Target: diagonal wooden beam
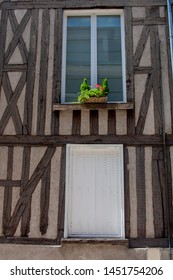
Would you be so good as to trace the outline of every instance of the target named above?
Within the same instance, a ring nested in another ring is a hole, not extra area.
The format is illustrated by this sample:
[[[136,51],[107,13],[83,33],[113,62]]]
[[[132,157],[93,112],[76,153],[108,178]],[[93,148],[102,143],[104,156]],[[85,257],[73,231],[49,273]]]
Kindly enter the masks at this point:
[[[7,236],[13,236],[16,230],[23,213],[26,208],[35,189],[41,178],[42,178],[45,171],[50,163],[51,160],[55,152],[56,148],[54,147],[48,147],[33,173],[25,188],[21,194],[21,195],[17,203],[14,211],[11,218],[7,232]]]
[[[41,190],[40,207],[40,231],[42,235],[46,234],[48,227],[49,211],[50,193],[50,177],[51,167],[51,163],[49,163],[49,164],[43,175],[41,185]]]
[[[4,189],[4,194],[3,211],[3,234],[6,235],[6,232],[8,228],[11,217],[12,201],[12,188],[13,187],[9,186]],[[14,147],[8,147],[8,160],[7,167],[8,165],[7,172],[7,180],[12,180],[13,164],[13,155]]]
[[[140,66],[139,65],[143,52],[144,52],[144,50],[150,31],[151,27],[149,26],[144,26],[139,40],[138,45],[135,52],[134,57],[134,67]]]
[[[24,147],[23,153],[23,157],[22,170],[21,183],[20,194],[23,192],[29,180],[30,166],[31,148],[32,147]],[[30,200],[29,199],[28,204],[23,213],[21,221],[21,236],[23,237],[27,237],[30,230],[30,226],[31,210],[31,197]]]
[[[144,129],[146,118],[148,110],[150,100],[151,96],[151,92],[153,87],[153,74],[148,74],[148,78],[147,78],[145,87],[145,91],[143,95],[143,96],[139,113],[139,117],[137,123],[136,130],[136,134],[142,134]]]
[[[0,29],[0,87],[1,85],[3,73],[4,58],[5,46],[7,30],[8,11],[3,9],[2,12],[1,16]]]
[[[10,117],[12,116],[14,123],[16,131],[18,134],[22,134],[22,123],[18,110],[17,105],[16,105],[20,95],[23,89],[26,82],[26,73],[24,72],[21,77],[18,83],[14,92],[13,94],[12,91],[11,86],[6,73],[4,73],[3,85],[7,100],[8,104],[0,121],[0,134],[3,134],[5,128],[8,122]]]
[[[26,134],[31,134],[32,127],[33,107],[33,96],[34,92],[35,76],[35,72],[37,53],[37,49],[38,29],[38,24],[39,10],[37,9],[33,9],[35,10],[32,10],[31,22],[30,35],[30,44],[29,49],[28,66],[27,77],[26,88],[26,92],[24,110],[23,130],[23,134],[28,135]]]
[[[17,28],[13,38],[7,49],[5,56],[5,64],[8,64],[9,61],[19,41],[26,26],[31,16],[31,10],[28,10],[22,19],[20,23]]]
[[[28,59],[28,51],[24,40],[22,36],[22,34],[19,38],[18,46],[22,57],[23,63],[27,63]],[[19,24],[18,25],[17,19],[13,10],[9,11],[9,18],[11,25],[13,33],[15,34],[15,33],[17,29]]]

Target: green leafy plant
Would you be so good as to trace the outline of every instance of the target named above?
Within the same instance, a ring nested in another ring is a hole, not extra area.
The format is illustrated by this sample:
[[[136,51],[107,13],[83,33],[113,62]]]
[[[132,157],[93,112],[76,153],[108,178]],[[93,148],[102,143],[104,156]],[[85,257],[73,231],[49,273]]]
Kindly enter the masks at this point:
[[[86,102],[90,97],[95,97],[99,98],[100,97],[104,97],[108,95],[109,93],[108,81],[107,78],[103,79],[102,84],[96,84],[94,88],[90,88],[92,87],[88,84],[88,82],[86,78],[84,78],[83,82],[80,86],[80,94],[77,99],[78,102],[82,104]]]

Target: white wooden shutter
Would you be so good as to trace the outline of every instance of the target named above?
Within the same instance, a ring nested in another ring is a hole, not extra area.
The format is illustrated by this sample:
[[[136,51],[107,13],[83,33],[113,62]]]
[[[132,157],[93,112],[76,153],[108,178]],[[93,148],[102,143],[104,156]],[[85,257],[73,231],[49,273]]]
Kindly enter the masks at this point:
[[[67,150],[67,177],[66,200],[66,220],[65,237],[69,236],[92,237],[124,237],[124,221],[123,212],[124,208],[123,203],[123,152],[122,145],[68,145]]]

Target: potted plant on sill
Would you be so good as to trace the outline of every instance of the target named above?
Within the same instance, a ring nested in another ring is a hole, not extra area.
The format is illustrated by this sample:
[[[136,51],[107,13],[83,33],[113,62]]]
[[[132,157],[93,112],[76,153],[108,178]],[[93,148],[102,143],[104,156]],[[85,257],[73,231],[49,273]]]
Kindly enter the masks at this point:
[[[92,87],[88,84],[88,82],[86,78],[84,78],[83,82],[80,86],[80,94],[77,99],[78,102],[82,104],[89,103],[106,103],[107,101],[107,97],[109,93],[108,81],[107,78],[103,79],[102,84],[96,84],[94,88],[90,88]]]

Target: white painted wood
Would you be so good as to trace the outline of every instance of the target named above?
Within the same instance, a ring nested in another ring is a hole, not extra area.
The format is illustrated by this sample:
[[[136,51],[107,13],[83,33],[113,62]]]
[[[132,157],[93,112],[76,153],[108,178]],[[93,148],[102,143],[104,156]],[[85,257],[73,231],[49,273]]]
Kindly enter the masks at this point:
[[[124,211],[123,174],[123,145],[67,145],[67,150],[66,197],[65,224],[65,237],[115,237],[124,238]]]

